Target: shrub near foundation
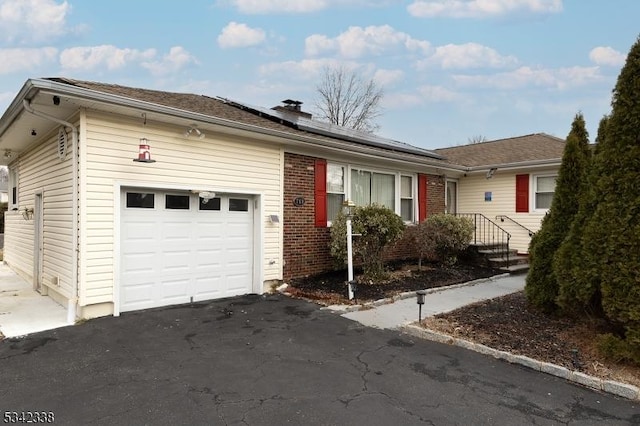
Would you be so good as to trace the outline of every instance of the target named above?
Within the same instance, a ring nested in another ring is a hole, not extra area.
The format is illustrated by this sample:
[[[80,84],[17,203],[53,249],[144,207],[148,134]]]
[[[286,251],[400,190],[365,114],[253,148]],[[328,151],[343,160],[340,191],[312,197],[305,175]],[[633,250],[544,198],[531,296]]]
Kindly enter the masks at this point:
[[[429,217],[424,221],[418,224],[414,234],[416,248],[421,261],[423,257],[440,262],[446,265],[452,265],[456,263],[459,255],[468,247],[473,237],[473,224],[470,219],[449,214],[437,214]]]
[[[358,235],[353,240],[353,250],[354,260],[362,265],[365,278],[376,280],[385,277],[384,256],[384,248],[402,238],[405,228],[403,220],[394,212],[386,207],[374,204],[369,206],[354,208],[352,218],[352,233]],[[341,211],[332,222],[330,249],[331,254],[341,266],[347,265],[346,222],[347,216]]]

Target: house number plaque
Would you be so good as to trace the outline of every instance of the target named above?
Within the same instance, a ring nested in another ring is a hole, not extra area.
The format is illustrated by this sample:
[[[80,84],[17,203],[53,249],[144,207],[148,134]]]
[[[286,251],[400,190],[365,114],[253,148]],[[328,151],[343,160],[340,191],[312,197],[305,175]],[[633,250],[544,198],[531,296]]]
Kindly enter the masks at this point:
[[[294,205],[299,207],[304,205],[305,203],[305,199],[302,197],[296,197],[295,199],[294,197],[293,203]]]

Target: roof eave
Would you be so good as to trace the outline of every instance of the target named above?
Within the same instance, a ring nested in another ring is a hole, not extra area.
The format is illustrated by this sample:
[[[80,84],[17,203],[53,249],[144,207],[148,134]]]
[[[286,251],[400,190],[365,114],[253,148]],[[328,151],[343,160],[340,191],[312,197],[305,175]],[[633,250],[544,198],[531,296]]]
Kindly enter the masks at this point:
[[[420,159],[399,152],[387,151],[382,153],[370,147],[364,146],[355,147],[344,143],[339,140],[332,141],[294,134],[203,114],[104,92],[45,79],[29,79],[18,94],[2,118],[3,125],[0,129],[1,136],[24,109],[23,103],[24,99],[30,100],[39,92],[79,99],[88,101],[121,106],[181,118],[190,121],[199,121],[208,124],[231,128],[237,130],[261,134],[284,139],[284,143],[320,146],[332,149],[346,149],[354,153],[371,157],[386,158],[404,161],[417,165],[433,167],[445,171],[459,172],[464,171],[465,167],[451,164],[431,158]],[[5,116],[9,118],[5,122]]]
[[[530,160],[521,162],[503,163],[492,164],[486,165],[472,166],[467,168],[467,171],[471,173],[476,172],[484,172],[490,169],[494,168],[500,170],[513,170],[517,169],[530,168],[554,166],[558,166],[562,163],[562,158],[550,158],[552,159],[534,160]]]

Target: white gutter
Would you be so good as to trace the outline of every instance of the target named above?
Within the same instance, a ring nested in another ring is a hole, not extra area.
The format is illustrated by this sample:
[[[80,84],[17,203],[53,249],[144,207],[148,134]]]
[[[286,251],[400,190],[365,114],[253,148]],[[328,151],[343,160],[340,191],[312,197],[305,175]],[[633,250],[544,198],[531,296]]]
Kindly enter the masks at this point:
[[[531,160],[519,162],[507,163],[485,165],[468,167],[466,170],[471,173],[476,172],[485,172],[493,168],[500,170],[505,170],[522,168],[526,168],[530,167],[535,166],[541,167],[549,165],[560,165],[563,159],[559,158],[554,158],[556,159],[535,160]]]
[[[29,101],[24,98],[23,105],[25,110],[33,115],[55,122],[72,129],[73,157],[72,166],[73,174],[72,183],[73,187],[72,202],[72,215],[74,219],[74,223],[72,229],[73,251],[72,260],[72,277],[71,281],[72,289],[72,296],[68,303],[67,316],[67,321],[70,325],[74,323],[77,315],[78,291],[78,227],[79,219],[78,196],[78,160],[79,156],[78,143],[79,139],[78,130],[74,125],[68,122],[39,111],[34,110]]]

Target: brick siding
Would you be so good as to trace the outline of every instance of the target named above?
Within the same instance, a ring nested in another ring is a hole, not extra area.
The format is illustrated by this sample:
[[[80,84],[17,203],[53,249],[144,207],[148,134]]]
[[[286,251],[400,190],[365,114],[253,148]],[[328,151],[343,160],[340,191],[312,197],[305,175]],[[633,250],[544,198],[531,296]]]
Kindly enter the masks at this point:
[[[328,271],[333,269],[334,263],[329,251],[330,231],[329,227],[318,227],[314,225],[315,212],[314,189],[314,167],[316,158],[297,154],[285,153],[284,182],[284,205],[283,230],[284,245],[283,250],[284,260],[283,277],[285,281],[292,278],[306,276]],[[428,175],[427,182],[427,215],[445,212],[445,180],[443,176]],[[388,249],[386,256],[387,260],[411,259],[415,257],[412,248],[410,233],[410,227],[401,240]],[[306,201],[301,207],[294,204],[296,198],[302,198]]]
[[[332,269],[333,261],[329,252],[330,229],[326,227],[315,227],[314,222],[315,214],[314,187],[314,170],[315,158],[285,152],[284,183],[283,235],[284,241],[283,253],[285,262],[283,273],[284,280],[318,273]],[[300,197],[306,201],[302,206],[295,206],[294,200]]]

